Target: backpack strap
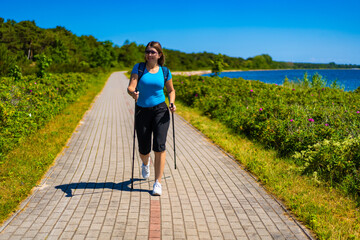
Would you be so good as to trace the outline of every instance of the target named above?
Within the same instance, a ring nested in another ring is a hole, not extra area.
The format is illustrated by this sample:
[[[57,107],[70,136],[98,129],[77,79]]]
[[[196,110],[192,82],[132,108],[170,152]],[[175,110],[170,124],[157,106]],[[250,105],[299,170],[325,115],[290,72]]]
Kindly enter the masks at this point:
[[[169,69],[166,67],[162,66],[162,69],[164,77],[164,85],[168,79],[169,73]]]
[[[138,71],[138,81],[140,80],[144,73],[145,72],[146,64],[145,62],[141,62],[140,64],[139,62]]]

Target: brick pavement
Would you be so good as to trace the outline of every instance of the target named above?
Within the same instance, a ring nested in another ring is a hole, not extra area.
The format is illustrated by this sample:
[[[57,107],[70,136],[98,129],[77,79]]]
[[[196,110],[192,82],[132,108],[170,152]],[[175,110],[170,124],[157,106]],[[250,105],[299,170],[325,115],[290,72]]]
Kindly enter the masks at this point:
[[[133,130],[133,113],[134,103],[126,92],[128,80],[123,73],[117,72],[112,74],[102,92],[97,98],[92,107],[86,114],[61,154],[57,158],[54,165],[31,196],[22,203],[21,210],[1,226],[0,239],[161,239],[225,239],[309,239],[309,231],[292,219],[284,210],[253,178],[228,156],[180,117],[175,114],[177,169],[174,170],[172,128],[169,129],[167,145],[167,158],[162,185],[164,194],[160,197],[151,196],[153,181],[152,175],[149,181],[141,179],[140,159],[136,152],[134,190],[130,189]]]

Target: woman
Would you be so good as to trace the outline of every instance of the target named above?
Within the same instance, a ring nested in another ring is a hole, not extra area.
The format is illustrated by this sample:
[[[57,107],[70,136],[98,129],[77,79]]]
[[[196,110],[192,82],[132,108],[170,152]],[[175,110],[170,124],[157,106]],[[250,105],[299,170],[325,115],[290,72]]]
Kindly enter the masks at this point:
[[[175,100],[175,92],[172,81],[172,77],[170,71],[167,79],[165,83],[162,67],[166,61],[160,43],[152,41],[146,46],[145,55],[145,68],[143,73],[139,71],[139,63],[134,66],[132,71],[129,85],[127,90],[129,95],[133,97],[136,102],[135,115],[135,125],[138,141],[140,156],[142,163],[142,175],[145,179],[149,178],[150,172],[150,163],[151,141],[153,144],[153,150],[155,154],[155,181],[152,194],[159,196],[162,194],[161,181],[165,164],[165,159],[166,155],[165,148],[167,134],[170,122],[170,116],[168,108],[165,102],[165,96],[163,90],[165,84],[169,97],[171,111],[175,113],[176,107],[174,104]],[[139,80],[139,72],[142,75]],[[153,134],[153,141],[150,140]]]

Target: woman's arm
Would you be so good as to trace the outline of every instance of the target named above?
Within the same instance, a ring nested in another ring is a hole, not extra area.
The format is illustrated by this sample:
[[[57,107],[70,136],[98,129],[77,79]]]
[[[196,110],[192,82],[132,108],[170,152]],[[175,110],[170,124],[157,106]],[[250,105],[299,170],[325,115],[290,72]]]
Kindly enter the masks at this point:
[[[172,79],[168,79],[170,80],[166,81],[165,86],[166,86],[169,97],[170,109],[173,113],[174,112],[176,111],[176,107],[174,103],[175,103],[175,88],[174,90]],[[173,104],[171,107],[171,103]]]
[[[128,94],[132,97],[133,97],[136,102],[139,96],[139,91],[135,92],[138,81],[138,75],[136,74],[131,74],[131,75],[128,88],[127,89]]]

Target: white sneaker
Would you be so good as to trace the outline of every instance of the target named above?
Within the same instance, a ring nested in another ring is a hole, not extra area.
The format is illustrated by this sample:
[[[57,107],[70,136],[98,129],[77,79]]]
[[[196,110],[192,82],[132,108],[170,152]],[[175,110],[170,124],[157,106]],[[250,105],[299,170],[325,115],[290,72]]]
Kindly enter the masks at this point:
[[[152,194],[155,196],[161,196],[162,192],[162,188],[160,183],[156,180],[156,181],[153,186],[153,190]]]
[[[142,174],[143,178],[148,179],[150,175],[150,166],[151,160],[149,156],[148,164],[146,165],[142,164]]]

